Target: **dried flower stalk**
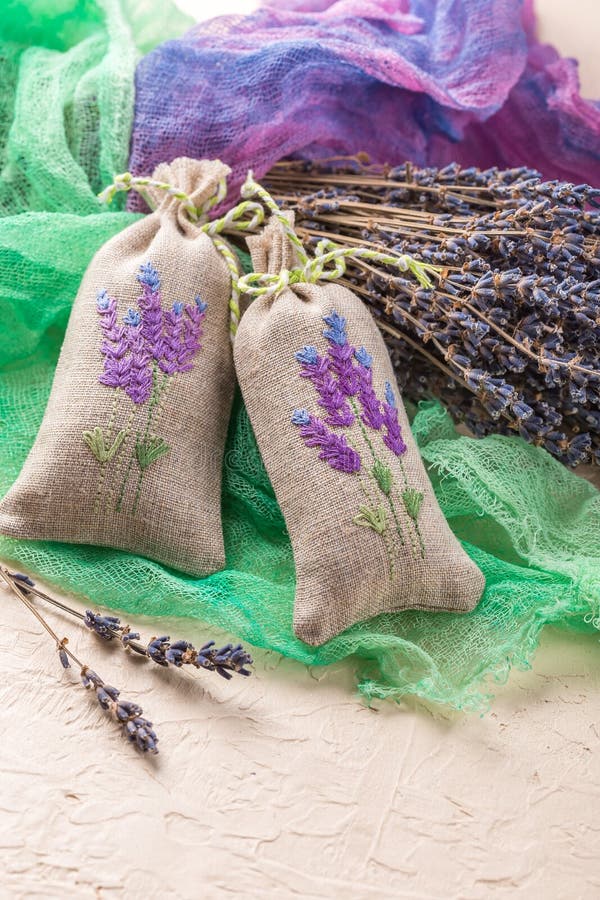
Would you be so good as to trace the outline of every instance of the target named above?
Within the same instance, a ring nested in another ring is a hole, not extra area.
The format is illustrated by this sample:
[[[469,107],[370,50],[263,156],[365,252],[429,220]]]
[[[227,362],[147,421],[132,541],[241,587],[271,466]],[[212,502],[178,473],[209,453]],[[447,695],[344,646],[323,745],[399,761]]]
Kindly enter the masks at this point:
[[[143,752],[157,753],[158,738],[151,722],[143,717],[143,711],[135,702],[120,700],[120,691],[108,684],[86,664],[82,663],[68,647],[68,639],[59,637],[32,602],[31,597],[37,597],[75,618],[105,641],[116,639],[124,650],[131,651],[163,667],[172,665],[179,668],[186,664],[208,671],[213,671],[229,681],[235,673],[249,677],[253,657],[240,645],[228,644],[218,649],[214,641],[207,642],[199,650],[185,640],[171,642],[168,636],[154,637],[145,645],[139,642],[140,634],[132,631],[128,625],[122,625],[118,617],[102,614],[88,609],[84,614],[39,589],[30,577],[0,565],[0,578],[40,623],[55,643],[63,669],[71,668],[71,660],[79,669],[83,686],[94,690],[97,701],[122,726],[125,736]]]
[[[367,165],[363,157],[308,162],[281,162],[272,169],[264,181],[282,206],[295,209],[297,231],[307,246],[327,237],[342,246],[366,245],[379,250],[408,255],[442,268],[433,289],[421,288],[388,267],[353,260],[344,282],[369,304],[389,346],[402,388],[413,400],[436,395],[479,436],[493,432],[518,433],[570,465],[600,460],[600,219],[600,191],[584,185],[542,181],[538,173],[525,167],[506,171],[462,169],[457,165],[420,169],[407,164],[395,168]]]

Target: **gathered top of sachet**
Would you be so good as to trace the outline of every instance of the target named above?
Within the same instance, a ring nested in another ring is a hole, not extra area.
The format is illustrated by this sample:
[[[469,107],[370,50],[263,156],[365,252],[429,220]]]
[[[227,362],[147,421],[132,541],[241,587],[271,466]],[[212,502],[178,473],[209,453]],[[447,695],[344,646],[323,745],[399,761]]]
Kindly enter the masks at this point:
[[[483,593],[484,577],[462,548],[445,521],[414,442],[385,344],[369,311],[355,295],[336,282],[308,283],[280,221],[274,217],[262,234],[247,238],[255,270],[280,279],[278,288],[259,293],[243,315],[233,348],[236,372],[254,432],[290,534],[297,578],[294,608],[294,633],[308,644],[319,645],[354,624],[381,613],[410,609],[465,612],[474,608]]]
[[[218,160],[198,160],[180,156],[169,163],[162,163],[156,167],[148,184],[144,189],[144,194],[152,203],[152,208],[160,210],[161,215],[168,215],[174,217],[184,233],[192,234],[196,233],[198,226],[207,220],[209,210],[224,198],[227,177],[231,174],[230,167]],[[176,186],[176,192],[166,189],[165,185]]]
[[[266,226],[260,233],[248,237],[246,241],[251,254],[254,273],[265,273],[271,275],[278,275],[283,271],[291,271],[299,267],[299,259],[296,249],[289,239],[283,226],[281,220],[286,219],[291,230],[294,226],[295,216],[293,210],[280,211],[280,220],[276,216],[271,216]]]
[[[146,196],[154,211],[108,241],[97,253],[87,269],[74,304],[44,418],[36,440],[18,479],[0,505],[0,532],[13,537],[101,545],[132,551],[193,575],[206,575],[223,568],[225,561],[221,519],[221,467],[234,386],[230,331],[231,272],[224,258],[202,226],[209,208],[222,198],[227,167],[217,161],[182,159],[159,166],[145,184]]]

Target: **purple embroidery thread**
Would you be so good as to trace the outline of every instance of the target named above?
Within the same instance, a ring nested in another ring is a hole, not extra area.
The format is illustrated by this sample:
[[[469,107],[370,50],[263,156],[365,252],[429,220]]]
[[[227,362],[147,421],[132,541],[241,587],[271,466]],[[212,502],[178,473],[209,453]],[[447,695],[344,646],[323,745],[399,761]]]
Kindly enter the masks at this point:
[[[145,469],[171,449],[165,440],[150,432],[160,414],[164,398],[170,382],[176,374],[190,371],[193,367],[193,359],[200,349],[207,304],[197,296],[192,304],[175,301],[170,310],[163,310],[159,274],[151,263],[141,264],[137,279],[142,287],[137,309],[129,308],[120,326],[117,321],[117,301],[103,289],[98,293],[96,304],[103,339],[100,348],[103,359],[103,370],[98,380],[104,385],[124,392],[135,406],[124,429],[120,431],[112,446],[108,446],[116,412],[116,398],[105,438],[103,429],[98,426],[83,434],[84,441],[100,464],[101,470],[97,501],[100,495],[104,476],[104,467],[120,448],[120,458],[127,444],[135,410],[147,404],[147,419],[142,433],[136,432],[129,461],[118,495],[116,510],[121,510],[132,467],[137,461],[139,472],[131,511],[136,512]]]
[[[319,458],[325,461],[334,469],[348,473],[358,472],[362,466],[359,454],[349,446],[344,435],[339,436],[328,430],[325,424],[318,418],[310,415],[305,409],[294,410],[292,417],[292,423],[300,426],[300,432],[306,446],[320,448]]]
[[[308,345],[294,355],[301,366],[299,376],[309,379],[315,388],[318,396],[317,402],[327,415],[322,419],[303,409],[295,409],[290,420],[298,427],[305,446],[319,448],[319,458],[338,471],[358,475],[368,504],[361,506],[354,520],[356,525],[370,528],[385,539],[392,576],[394,549],[390,545],[389,524],[384,503],[388,505],[399,542],[404,545],[403,530],[392,492],[394,485],[392,471],[378,453],[374,443],[378,434],[387,452],[391,452],[399,459],[404,480],[403,490],[397,490],[398,497],[418,539],[418,545],[409,527],[413,549],[424,557],[425,551],[417,520],[424,496],[421,492],[409,487],[401,458],[407,449],[399,422],[396,398],[391,383],[385,382],[385,400],[380,401],[373,387],[372,357],[365,347],[354,348],[348,340],[346,319],[334,310],[323,318],[326,326],[322,332],[327,341],[327,355],[320,355],[316,346]],[[345,435],[335,433],[331,428],[351,429],[356,424],[372,459],[371,469],[365,466],[359,452]],[[376,495],[383,496],[379,504],[363,480],[363,472],[374,483]]]

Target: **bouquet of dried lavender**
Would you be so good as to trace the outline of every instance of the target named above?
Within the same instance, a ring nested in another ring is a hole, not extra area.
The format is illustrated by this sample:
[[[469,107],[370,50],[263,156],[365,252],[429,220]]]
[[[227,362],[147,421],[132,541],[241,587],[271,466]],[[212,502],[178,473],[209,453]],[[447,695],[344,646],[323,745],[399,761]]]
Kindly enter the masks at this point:
[[[506,171],[465,169],[453,164],[441,169],[412,167],[409,163],[393,168],[368,165],[359,157],[313,163],[284,161],[273,168],[265,180],[281,205],[295,209],[298,232],[307,245],[328,238],[342,246],[371,245],[375,249],[410,255],[440,268],[432,288],[425,288],[387,266],[356,260],[348,264],[347,284],[368,303],[387,340],[401,386],[413,400],[436,395],[477,435],[519,432],[527,441],[540,445],[568,465],[600,460],[600,277],[600,191],[584,185],[542,181],[540,174],[525,167]]]
[[[106,641],[117,639],[124,650],[134,652],[164,667],[173,666],[180,668],[185,664],[216,673],[229,681],[234,673],[249,676],[252,658],[242,646],[228,644],[220,648],[211,640],[197,650],[190,642],[182,640],[171,642],[169,636],[154,637],[145,645],[139,642],[140,634],[132,631],[128,625],[122,625],[119,618],[88,610],[83,614],[39,589],[29,576],[11,571],[0,564],[0,578],[18,599],[28,608],[54,641],[61,664],[66,669],[71,668],[71,661],[79,667],[82,685],[93,690],[99,705],[113,717],[122,728],[126,737],[142,752],[158,753],[158,738],[150,721],[143,717],[143,710],[135,703],[120,699],[120,691],[107,683],[86,664],[82,663],[69,648],[67,637],[60,639],[33,603],[33,598],[37,597],[75,618],[81,620],[85,626]]]

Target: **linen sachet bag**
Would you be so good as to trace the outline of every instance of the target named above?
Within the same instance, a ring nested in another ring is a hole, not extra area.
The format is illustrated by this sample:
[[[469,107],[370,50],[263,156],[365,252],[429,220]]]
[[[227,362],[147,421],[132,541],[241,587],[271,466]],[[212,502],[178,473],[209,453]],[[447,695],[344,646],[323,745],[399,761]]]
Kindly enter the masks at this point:
[[[255,297],[242,317],[233,347],[236,374],[269,477],[283,512],[293,548],[297,582],[294,607],[294,631],[304,642],[318,646],[354,623],[379,614],[404,609],[469,611],[478,603],[484,587],[483,575],[465,553],[444,519],[414,442],[384,342],[369,311],[353,293],[337,283],[308,283],[280,218],[273,217],[261,235],[247,238],[256,275],[244,276],[238,284]]]
[[[134,552],[195,576],[206,575],[225,566],[221,518],[221,475],[223,452],[234,386],[230,325],[231,270],[209,234],[201,228],[202,210],[222,198],[228,168],[220,162],[180,158],[158,167],[146,184],[145,194],[154,211],[111,239],[98,251],[86,271],[72,311],[44,418],[35,442],[17,480],[0,505],[0,532],[14,537],[102,545]]]

